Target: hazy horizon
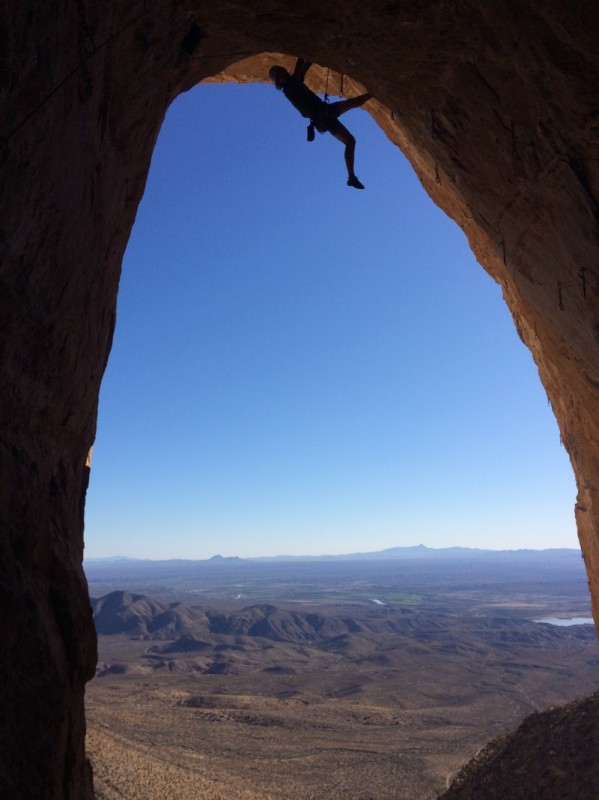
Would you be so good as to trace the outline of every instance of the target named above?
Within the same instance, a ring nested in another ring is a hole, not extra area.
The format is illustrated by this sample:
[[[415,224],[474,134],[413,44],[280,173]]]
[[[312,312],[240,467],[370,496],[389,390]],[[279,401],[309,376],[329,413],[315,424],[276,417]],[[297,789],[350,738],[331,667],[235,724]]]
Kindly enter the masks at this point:
[[[120,554],[85,557],[84,561],[138,560],[149,561],[170,561],[174,560],[191,561],[232,560],[236,559],[245,560],[284,559],[323,559],[346,558],[350,556],[358,556],[382,554],[397,550],[415,550],[419,549],[436,552],[448,550],[459,550],[489,553],[507,553],[530,552],[539,553],[558,550],[564,550],[579,553],[581,547],[517,548],[486,548],[464,547],[457,545],[448,545],[441,547],[431,547],[422,544],[412,545],[391,546],[382,550],[372,551],[364,549],[355,551],[328,553],[296,553],[284,552],[268,555],[251,555],[239,556],[234,554],[226,555],[218,553],[202,558],[195,558],[183,556],[174,556],[157,559],[146,556],[131,556]]]

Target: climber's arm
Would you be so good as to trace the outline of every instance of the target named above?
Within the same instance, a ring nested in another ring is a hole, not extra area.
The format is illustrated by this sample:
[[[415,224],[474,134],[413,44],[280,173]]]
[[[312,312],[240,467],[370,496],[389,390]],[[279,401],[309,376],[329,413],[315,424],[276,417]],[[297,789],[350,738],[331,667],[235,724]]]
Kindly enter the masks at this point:
[[[306,74],[313,63],[300,58],[298,58],[296,64],[293,74],[293,78],[303,82]]]

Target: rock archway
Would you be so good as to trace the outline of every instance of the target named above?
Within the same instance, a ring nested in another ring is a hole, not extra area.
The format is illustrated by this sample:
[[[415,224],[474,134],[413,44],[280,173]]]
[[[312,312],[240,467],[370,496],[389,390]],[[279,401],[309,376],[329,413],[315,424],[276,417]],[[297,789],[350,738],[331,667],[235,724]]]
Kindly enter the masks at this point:
[[[1,0],[0,53],[1,96],[0,343],[2,379],[0,397],[0,609],[3,637],[0,659],[0,794],[23,799],[92,797],[91,777],[85,763],[83,693],[95,665],[95,641],[82,568],[84,500],[88,474],[86,456],[94,438],[99,387],[111,344],[121,259],[143,190],[152,151],[166,108],[175,96],[202,80],[263,80],[274,54],[302,55],[369,89],[377,100],[373,115],[411,161],[429,194],[465,231],[481,264],[501,285],[521,337],[532,351],[572,462],[578,486],[577,520],[596,616],[599,620],[599,336],[597,251],[599,211],[599,59],[596,46],[599,12],[596,3],[535,0],[421,0],[375,3],[262,0],[253,3],[182,0],[83,0],[58,6],[38,0],[25,4]],[[315,88],[322,88],[323,73],[315,70]]]

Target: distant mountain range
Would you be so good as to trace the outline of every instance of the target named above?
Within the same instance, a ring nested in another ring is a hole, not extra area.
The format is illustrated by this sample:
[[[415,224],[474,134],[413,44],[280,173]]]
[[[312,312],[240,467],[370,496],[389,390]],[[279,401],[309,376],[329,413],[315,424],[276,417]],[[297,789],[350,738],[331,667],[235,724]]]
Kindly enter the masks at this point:
[[[580,550],[571,548],[526,549],[508,550],[492,550],[454,546],[443,548],[431,548],[421,544],[414,546],[397,546],[378,551],[371,551],[329,555],[283,555],[243,558],[235,556],[226,557],[215,555],[208,559],[164,559],[160,560],[131,558],[124,556],[119,556],[100,558],[87,558],[86,562],[92,563],[107,562],[143,562],[158,561],[162,563],[203,563],[224,564],[285,561],[365,560],[405,558],[469,557],[517,556],[524,557],[528,555],[537,556],[541,554],[548,556],[580,556]]]
[[[296,556],[284,555],[269,557],[260,557],[252,558],[253,561],[264,561],[317,560],[358,560],[424,557],[428,558],[439,557],[479,556],[516,555],[520,556],[528,554],[552,554],[561,555],[574,554],[581,555],[579,550],[564,548],[554,548],[539,550],[528,549],[508,550],[492,550],[454,546],[443,548],[431,548],[422,544],[414,546],[397,546],[378,551],[357,552],[348,554],[309,556]]]

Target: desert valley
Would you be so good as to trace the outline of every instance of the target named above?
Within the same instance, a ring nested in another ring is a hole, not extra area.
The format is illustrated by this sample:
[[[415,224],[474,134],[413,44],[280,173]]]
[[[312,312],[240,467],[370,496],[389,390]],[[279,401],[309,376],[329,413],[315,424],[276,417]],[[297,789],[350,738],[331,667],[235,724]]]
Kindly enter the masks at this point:
[[[86,565],[99,641],[98,671],[87,692],[88,743],[98,800],[166,798],[170,800],[325,800],[432,800],[444,792],[458,770],[490,739],[515,727],[530,714],[593,692],[599,687],[599,647],[592,624],[583,563],[577,551],[491,552],[409,549],[352,558],[268,560],[213,559],[205,562],[97,561]]]

